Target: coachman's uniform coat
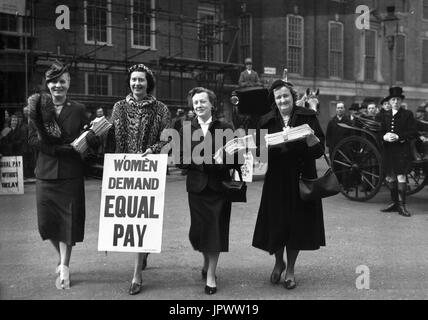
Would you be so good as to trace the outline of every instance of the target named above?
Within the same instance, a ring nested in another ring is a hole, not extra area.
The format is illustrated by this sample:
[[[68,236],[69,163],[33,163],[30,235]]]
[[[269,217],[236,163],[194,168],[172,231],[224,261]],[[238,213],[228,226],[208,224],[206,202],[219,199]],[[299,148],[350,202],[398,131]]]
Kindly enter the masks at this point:
[[[325,245],[325,239],[322,204],[321,200],[313,201],[303,201],[299,194],[299,178],[300,174],[307,178],[313,178],[317,177],[315,160],[323,155],[325,138],[314,111],[300,107],[294,106],[288,125],[294,127],[307,123],[321,142],[309,148],[305,140],[269,147],[268,156],[268,168],[266,173],[258,215],[253,238],[253,246],[266,251],[272,254],[284,247],[297,250],[315,250]],[[282,131],[284,123],[278,110],[275,106],[272,111],[263,116],[258,124],[261,129],[267,129],[269,134]]]
[[[380,136],[383,142],[383,158],[385,166],[385,172],[388,174],[406,174],[412,162],[412,155],[409,141],[417,137],[417,125],[412,112],[401,107],[393,117],[392,110],[386,111],[377,115],[376,120],[381,123],[381,127]],[[399,140],[395,142],[387,142],[383,140],[383,136],[388,132],[393,132],[399,136]]]

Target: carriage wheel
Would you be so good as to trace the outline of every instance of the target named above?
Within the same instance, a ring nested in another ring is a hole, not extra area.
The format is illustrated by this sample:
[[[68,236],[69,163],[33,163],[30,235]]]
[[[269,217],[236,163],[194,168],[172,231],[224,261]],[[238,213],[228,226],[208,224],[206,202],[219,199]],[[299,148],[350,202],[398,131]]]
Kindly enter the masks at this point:
[[[331,154],[332,168],[338,179],[341,185],[341,193],[350,200],[359,201],[365,201],[370,199],[377,194],[382,184],[384,178],[383,173],[383,165],[380,153],[373,143],[362,137],[358,136],[352,136],[341,140]]]
[[[424,187],[428,182],[427,171],[428,166],[426,162],[421,163],[417,163],[413,162],[411,167],[407,175],[407,188],[406,193],[407,195],[411,195],[416,193],[423,189]]]

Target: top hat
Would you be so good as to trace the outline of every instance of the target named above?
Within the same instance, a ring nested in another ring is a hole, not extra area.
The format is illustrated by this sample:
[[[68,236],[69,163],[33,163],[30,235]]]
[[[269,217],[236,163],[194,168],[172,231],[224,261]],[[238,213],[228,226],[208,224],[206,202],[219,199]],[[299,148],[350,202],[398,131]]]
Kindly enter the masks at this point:
[[[349,109],[350,110],[358,111],[359,109],[359,103],[354,103],[356,102],[352,103]]]
[[[403,89],[400,87],[392,87],[390,88],[389,89],[389,96],[386,98],[389,100],[394,97],[398,97],[402,99],[402,100],[406,97],[403,94]]]
[[[53,80],[59,77],[63,74],[68,71],[68,67],[57,60],[55,60],[48,70],[45,73],[45,78],[46,82],[52,81]]]

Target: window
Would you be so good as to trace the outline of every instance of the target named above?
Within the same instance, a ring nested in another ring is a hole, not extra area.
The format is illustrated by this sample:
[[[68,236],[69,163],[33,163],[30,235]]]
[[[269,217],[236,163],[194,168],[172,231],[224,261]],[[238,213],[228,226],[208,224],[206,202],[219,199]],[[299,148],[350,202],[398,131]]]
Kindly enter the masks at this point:
[[[303,70],[303,29],[303,23],[304,25],[303,17],[291,15],[287,16],[287,68],[290,73],[302,74]]]
[[[221,44],[222,36],[220,27],[216,25],[218,18],[214,9],[210,7],[200,7],[198,10],[198,18],[199,22],[198,27],[199,55],[200,60],[214,61],[222,61],[222,46]]]
[[[86,94],[91,95],[112,95],[112,82],[111,75],[109,74],[91,73],[87,73],[85,74],[86,86]]]
[[[365,30],[365,80],[370,80],[374,81],[375,79],[375,74],[376,62],[375,64],[376,56],[376,32],[373,30]]]
[[[401,34],[400,34],[396,36],[396,81],[403,82],[405,81],[405,36]]]
[[[14,15],[10,14],[0,13],[0,31],[17,32],[18,32],[18,17]]]
[[[252,57],[252,18],[250,14],[247,14],[240,17],[240,53],[241,61],[242,61],[247,57]]]
[[[329,76],[334,77],[343,78],[343,24],[338,22],[329,22]]]
[[[422,56],[423,61],[422,62],[422,82],[424,83],[428,83],[428,39],[424,39],[423,41]]]
[[[428,20],[428,0],[423,0],[423,19]]]
[[[85,43],[92,44],[107,44],[111,45],[111,0],[85,0],[84,3],[85,34]]]
[[[131,29],[132,31],[131,36],[132,42],[132,46],[138,48],[148,48],[155,49],[155,15],[154,17],[155,1],[153,0],[131,0]]]
[[[0,13],[0,30],[1,46],[5,49],[14,49],[21,50],[25,49],[25,38],[27,41],[27,49],[31,49],[32,45],[30,18],[26,17],[17,16],[13,14]]]

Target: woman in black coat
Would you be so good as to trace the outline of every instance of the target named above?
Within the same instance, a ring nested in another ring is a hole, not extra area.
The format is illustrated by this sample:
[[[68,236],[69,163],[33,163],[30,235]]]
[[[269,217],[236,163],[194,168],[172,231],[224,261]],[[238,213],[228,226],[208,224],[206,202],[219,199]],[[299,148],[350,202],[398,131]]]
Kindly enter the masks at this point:
[[[218,148],[223,146],[227,139],[216,141],[216,133],[222,132],[229,129],[232,134],[233,126],[219,120],[214,116],[216,96],[211,90],[201,87],[197,87],[190,90],[188,98],[194,109],[196,115],[190,124],[185,122],[180,135],[182,142],[180,168],[188,170],[186,184],[191,220],[191,224],[189,232],[189,237],[192,247],[196,250],[201,252],[203,256],[202,278],[206,280],[205,293],[210,295],[216,293],[216,268],[220,252],[228,252],[229,240],[229,229],[231,209],[231,202],[224,196],[221,186],[221,181],[230,180],[229,169],[236,167],[224,161],[221,165],[214,162],[213,157]],[[190,152],[185,155],[185,145],[191,143]],[[206,145],[201,154],[195,151],[199,147]],[[204,152],[208,149],[208,155]]]
[[[43,240],[50,240],[58,255],[57,274],[56,285],[58,289],[70,289],[70,274],[69,267],[72,249],[77,242],[82,242],[84,237],[85,213],[84,167],[80,154],[69,144],[79,137],[89,122],[85,113],[85,106],[79,103],[68,99],[67,95],[70,84],[70,75],[66,66],[56,60],[47,71],[45,75],[46,84],[50,94],[34,94],[29,99],[31,114],[31,119],[29,129],[29,144],[38,150],[38,155],[35,173],[37,179],[36,188],[37,211],[39,232]],[[86,136],[88,145],[93,146],[96,142],[88,137],[95,135],[91,133]]]
[[[253,246],[275,255],[275,263],[270,280],[274,284],[279,283],[282,272],[286,269],[284,286],[288,289],[292,289],[296,287],[294,268],[297,257],[300,250],[316,250],[325,245],[323,213],[321,200],[313,201],[303,201],[299,194],[299,176],[301,175],[306,178],[313,178],[317,177],[315,162],[324,152],[324,136],[314,111],[296,105],[296,93],[292,84],[278,79],[272,85],[270,91],[274,98],[275,102],[272,110],[261,118],[259,122],[259,129],[267,129],[269,134],[282,131],[284,127],[295,127],[306,123],[313,129],[314,133],[300,140],[274,146],[268,146],[268,168],[266,173],[258,215],[253,238]],[[285,247],[287,252],[287,266],[283,257]]]

